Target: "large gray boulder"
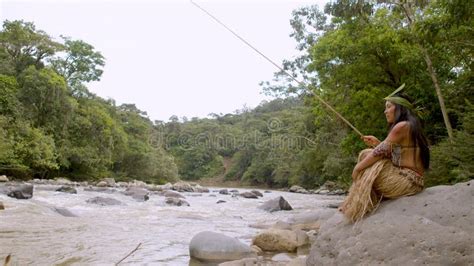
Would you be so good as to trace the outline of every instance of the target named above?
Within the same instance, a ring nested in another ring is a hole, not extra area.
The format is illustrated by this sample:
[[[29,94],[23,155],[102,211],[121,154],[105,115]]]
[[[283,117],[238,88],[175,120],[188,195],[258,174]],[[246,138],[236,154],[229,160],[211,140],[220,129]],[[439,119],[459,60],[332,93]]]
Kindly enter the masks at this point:
[[[165,203],[169,205],[180,206],[190,206],[190,204],[186,201],[180,198],[171,197],[167,197],[166,199],[165,197]]]
[[[195,259],[206,262],[221,262],[225,261],[238,260],[243,258],[254,257],[256,256],[250,247],[241,242],[237,239],[218,233],[209,231],[205,231],[199,233],[192,238],[189,247],[190,256]]]
[[[125,195],[130,196],[137,201],[142,202],[147,201],[149,198],[149,191],[143,188],[137,187],[129,187],[122,193]]]
[[[280,196],[276,198],[265,202],[260,206],[257,208],[262,209],[271,212],[283,210],[292,210],[292,208],[290,204],[281,196]]]
[[[115,199],[111,198],[97,197],[96,197],[86,200],[87,203],[100,205],[103,206],[118,205],[122,205],[123,203]]]
[[[33,197],[33,185],[29,184],[19,184],[21,185],[16,185],[9,188],[9,193],[8,191],[7,196],[18,199],[29,199]]]
[[[194,190],[192,186],[188,183],[180,181],[174,184],[173,185],[172,189],[179,192],[194,192]]]
[[[371,215],[356,224],[348,223],[344,216],[338,212],[321,225],[320,233],[313,245],[307,260],[307,265],[352,265],[356,264],[371,265],[385,264],[390,265],[468,265],[474,261],[473,239],[474,225],[473,205],[474,187],[474,181],[448,186],[440,186],[429,188],[416,195],[383,202],[379,208]]]

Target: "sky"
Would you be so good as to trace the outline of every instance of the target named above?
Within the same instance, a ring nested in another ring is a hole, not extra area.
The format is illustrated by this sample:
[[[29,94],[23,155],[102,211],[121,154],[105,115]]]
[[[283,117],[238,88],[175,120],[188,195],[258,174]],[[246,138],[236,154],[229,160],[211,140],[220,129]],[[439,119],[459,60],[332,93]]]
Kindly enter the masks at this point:
[[[94,0],[29,0],[0,0],[0,21],[21,19],[35,24],[37,29],[45,31],[55,40],[60,41],[60,35],[82,40],[94,46],[107,59],[101,81],[86,84],[90,91],[104,98],[114,99],[118,105],[124,103],[133,103],[141,110],[146,112],[151,120],[168,121],[171,115],[203,118],[212,113],[221,114],[232,113],[244,107],[255,108],[262,100],[272,100],[263,94],[259,82],[271,80],[278,69],[234,36],[187,0]],[[280,66],[283,59],[291,59],[297,55],[296,42],[290,37],[291,29],[289,22],[292,10],[314,4],[323,7],[326,1],[286,0],[193,0],[216,17]]]

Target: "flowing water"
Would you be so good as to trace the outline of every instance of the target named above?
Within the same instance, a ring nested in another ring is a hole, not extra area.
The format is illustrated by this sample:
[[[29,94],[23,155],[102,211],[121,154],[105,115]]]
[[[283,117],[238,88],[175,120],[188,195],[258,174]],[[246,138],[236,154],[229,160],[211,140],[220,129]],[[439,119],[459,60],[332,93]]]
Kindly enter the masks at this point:
[[[138,244],[142,243],[139,249],[121,263],[132,265],[189,265],[189,243],[193,236],[202,231],[214,231],[236,238],[249,245],[252,237],[262,230],[249,226],[253,224],[272,224],[279,220],[284,221],[298,214],[314,211],[336,201],[340,201],[341,197],[290,193],[278,191],[263,194],[263,198],[255,199],[248,199],[219,194],[216,189],[210,188],[211,193],[182,193],[191,206],[170,206],[165,204],[165,197],[153,194],[147,202],[139,202],[118,192],[110,194],[86,191],[79,187],[77,195],[41,189],[42,185],[36,185],[33,199],[17,200],[0,194],[0,200],[5,206],[5,210],[0,210],[0,265],[7,255],[11,253],[13,265],[113,265],[130,253]],[[257,208],[261,203],[282,195],[295,210],[270,213]],[[86,200],[97,196],[115,198],[125,205],[111,206],[102,206],[86,203]],[[55,207],[67,209],[78,217],[64,217],[54,210]],[[219,200],[225,200],[225,203],[215,204]],[[246,189],[237,189],[241,192],[250,191]]]

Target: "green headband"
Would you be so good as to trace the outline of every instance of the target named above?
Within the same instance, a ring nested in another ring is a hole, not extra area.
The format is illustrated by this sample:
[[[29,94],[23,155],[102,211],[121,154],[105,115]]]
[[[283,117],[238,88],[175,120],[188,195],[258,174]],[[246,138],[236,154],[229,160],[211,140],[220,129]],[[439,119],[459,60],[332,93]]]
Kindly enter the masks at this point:
[[[422,118],[423,117],[422,110],[421,108],[415,108],[415,106],[406,99],[402,97],[397,96],[393,96],[403,90],[405,86],[405,83],[398,88],[393,92],[391,94],[384,98],[384,100],[389,101],[394,103],[405,107],[411,111],[414,115],[418,116],[418,118]]]

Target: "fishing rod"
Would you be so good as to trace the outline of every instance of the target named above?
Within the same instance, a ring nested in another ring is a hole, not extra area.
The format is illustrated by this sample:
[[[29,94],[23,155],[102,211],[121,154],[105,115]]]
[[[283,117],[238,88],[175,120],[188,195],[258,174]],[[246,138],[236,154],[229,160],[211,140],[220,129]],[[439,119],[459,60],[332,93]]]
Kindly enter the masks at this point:
[[[205,13],[215,21],[226,29],[230,32],[236,37],[272,64],[276,67],[281,71],[287,75],[293,80],[303,87],[308,87],[308,85],[301,81],[300,81],[281,67],[268,57],[257,49],[251,44],[239,35],[213,15],[209,12],[200,6],[192,0],[190,0],[191,3]],[[362,137],[364,135],[354,126],[338,112],[330,105],[319,96],[316,94],[313,95],[329,109],[333,112],[344,122],[358,134]]]

